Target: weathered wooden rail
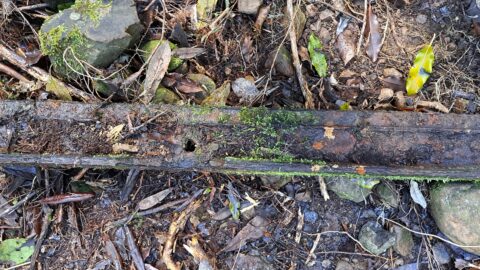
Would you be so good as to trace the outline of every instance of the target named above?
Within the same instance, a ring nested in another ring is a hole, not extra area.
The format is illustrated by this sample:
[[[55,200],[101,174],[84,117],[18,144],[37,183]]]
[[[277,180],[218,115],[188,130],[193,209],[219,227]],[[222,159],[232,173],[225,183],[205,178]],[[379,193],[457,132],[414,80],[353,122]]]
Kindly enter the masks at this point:
[[[356,177],[381,177],[393,179],[480,179],[480,117],[471,115],[431,114],[400,112],[352,111],[303,111],[269,110],[262,108],[239,109],[235,108],[180,107],[165,105],[144,106],[137,104],[93,104],[52,101],[41,102],[27,101],[0,101],[0,165],[11,164],[29,164],[58,167],[131,168],[166,170],[191,170],[246,174],[299,175],[350,175]]]

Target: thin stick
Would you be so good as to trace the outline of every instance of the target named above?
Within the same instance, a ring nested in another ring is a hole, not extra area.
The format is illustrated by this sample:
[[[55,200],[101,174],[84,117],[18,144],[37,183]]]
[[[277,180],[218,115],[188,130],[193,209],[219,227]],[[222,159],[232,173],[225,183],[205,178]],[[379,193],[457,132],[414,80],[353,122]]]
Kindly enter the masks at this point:
[[[40,250],[43,242],[47,234],[49,226],[51,222],[50,216],[53,211],[52,209],[45,205],[42,207],[44,214],[44,215],[41,232],[36,242],[34,252],[31,258],[31,262],[30,265],[29,270],[34,270],[36,265],[36,261],[39,254],[40,254]]]
[[[321,194],[324,200],[326,201],[330,199],[327,189],[327,187],[323,177],[321,176],[319,176],[318,179]]]
[[[368,6],[368,0],[364,0],[364,15],[362,24],[362,28],[360,32],[359,42],[358,42],[357,46],[356,55],[358,55],[360,51],[362,43],[363,43],[364,35],[365,30],[367,22]]]
[[[295,28],[294,24],[292,23],[289,28],[289,34],[291,43],[291,47],[293,62],[295,69],[298,81],[304,97],[305,99],[305,107],[308,109],[314,109],[314,104],[312,94],[309,89],[307,84],[304,79],[302,73],[302,68],[300,60],[298,55],[297,40]],[[295,14],[293,10],[293,5],[292,0],[287,0],[287,10],[292,22],[295,18]]]
[[[0,72],[2,72],[8,75],[17,79],[22,82],[33,85],[33,82],[29,80],[25,77],[16,71],[9,67],[1,63],[0,64]]]
[[[314,255],[315,250],[321,238],[321,234],[317,234],[316,238],[312,247],[310,251],[309,252],[309,253],[305,262],[305,265],[307,265],[307,267],[310,261]]]
[[[20,7],[17,8],[18,11],[25,11],[37,9],[46,8],[50,6],[46,3],[41,3],[39,4],[32,5]]]
[[[44,70],[40,68],[36,67],[28,66],[25,60],[21,57],[6,47],[2,44],[0,44],[0,57],[6,60],[12,64],[18,67],[36,79],[44,83],[46,83],[51,80],[55,80],[59,87],[63,87],[69,91],[69,94],[82,100],[86,102],[90,102],[99,101],[96,97],[92,95],[78,89],[70,85],[68,85],[57,79],[52,76]]]
[[[438,236],[433,234],[425,233],[416,231],[409,228],[397,222],[387,218],[382,218],[384,219],[413,233],[424,236],[432,237],[442,241],[460,248],[480,248],[480,245],[468,246],[470,245],[463,245],[457,244],[444,238]]]

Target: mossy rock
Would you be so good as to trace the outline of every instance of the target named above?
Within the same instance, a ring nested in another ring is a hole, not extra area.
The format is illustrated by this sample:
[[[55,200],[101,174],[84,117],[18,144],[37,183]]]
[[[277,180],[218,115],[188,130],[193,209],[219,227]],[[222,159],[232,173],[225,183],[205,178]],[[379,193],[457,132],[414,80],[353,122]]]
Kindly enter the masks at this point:
[[[145,62],[153,52],[156,47],[162,44],[166,40],[150,40],[141,47],[141,51],[140,53],[142,57],[142,58]],[[168,67],[168,71],[172,71],[178,68],[183,62],[183,60],[179,58],[174,56],[175,57],[172,57]],[[177,46],[173,43],[169,41],[168,40],[170,49],[173,50],[177,48]]]
[[[44,55],[48,55],[55,71],[65,77],[76,78],[83,74],[83,62],[98,68],[103,68],[109,66],[126,49],[138,41],[143,28],[139,20],[134,2],[130,0],[117,0],[107,1],[97,0],[83,1],[79,0],[71,7],[52,16],[43,23],[39,32],[41,50]]]
[[[152,101],[153,104],[176,104],[181,100],[180,97],[171,90],[164,87],[159,87],[156,91],[155,95]]]
[[[480,184],[474,183],[449,182],[451,183],[438,184],[430,190],[430,211],[439,229],[451,240],[458,244],[466,246],[478,246],[480,243],[480,230],[477,228],[480,223],[480,216],[478,212],[480,208]],[[464,249],[477,255],[480,255],[480,248],[465,248]]]

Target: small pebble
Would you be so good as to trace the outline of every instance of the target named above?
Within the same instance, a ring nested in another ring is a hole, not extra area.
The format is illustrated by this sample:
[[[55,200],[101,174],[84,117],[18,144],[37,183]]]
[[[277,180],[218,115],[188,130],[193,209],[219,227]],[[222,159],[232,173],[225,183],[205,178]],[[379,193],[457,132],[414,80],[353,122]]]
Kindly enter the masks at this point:
[[[312,211],[305,211],[304,214],[304,218],[305,222],[310,223],[315,223],[318,218],[318,214],[316,212]]]
[[[417,23],[421,24],[425,24],[427,21],[427,16],[423,14],[419,14],[416,18],[417,19],[415,19]]]

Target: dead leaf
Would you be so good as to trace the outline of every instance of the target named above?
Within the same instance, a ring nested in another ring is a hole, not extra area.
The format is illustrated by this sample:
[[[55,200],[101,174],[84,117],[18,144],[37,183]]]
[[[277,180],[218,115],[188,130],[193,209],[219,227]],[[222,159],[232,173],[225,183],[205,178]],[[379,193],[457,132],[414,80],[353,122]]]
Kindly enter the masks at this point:
[[[393,90],[389,88],[383,88],[380,90],[380,94],[378,98],[380,103],[381,102],[388,101],[392,99],[394,94]]]
[[[223,85],[213,91],[202,103],[202,105],[212,106],[216,106],[221,107],[226,105],[227,100],[230,93],[231,85],[229,81],[227,81],[223,83]]]
[[[138,146],[134,145],[125,144],[121,143],[116,143],[112,145],[112,149],[114,153],[121,153],[123,152],[136,153],[139,151]]]
[[[310,60],[309,53],[307,48],[303,46],[300,46],[299,49],[299,55],[300,59],[303,63],[303,61],[309,62]]]
[[[237,235],[229,242],[227,246],[222,249],[222,252],[227,252],[231,251],[238,250],[250,240],[255,240],[263,236],[264,232],[267,228],[266,227],[269,222],[260,216],[256,216],[251,220],[249,222],[245,227],[241,229]]]
[[[419,107],[434,109],[441,112],[445,113],[449,113],[449,109],[443,105],[439,102],[425,101],[420,100],[416,102],[416,106]]]
[[[420,205],[425,209],[427,207],[427,203],[425,198],[420,190],[417,182],[412,180],[410,182],[410,195],[414,202]]]
[[[182,246],[194,257],[195,262],[199,265],[198,269],[209,270],[216,269],[215,264],[215,259],[213,258],[209,258],[207,254],[200,245],[197,238],[196,237],[192,237],[192,239]]]
[[[250,63],[250,61],[253,55],[253,49],[252,44],[253,46],[253,41],[251,37],[249,36],[245,36],[242,43],[241,48],[241,52],[245,62]]]
[[[401,110],[401,109],[405,108],[406,104],[406,101],[404,96],[403,91],[399,91],[395,93],[394,102],[394,104],[396,108]]]
[[[179,91],[186,94],[202,92],[204,91],[202,87],[198,84],[191,80],[186,78],[182,78],[182,79],[176,82],[175,88]]]
[[[143,210],[148,209],[158,204],[164,200],[172,191],[174,189],[170,188],[168,188],[166,189],[161,191],[146,198],[145,198],[138,203],[138,206],[139,210]]]
[[[267,18],[270,10],[271,4],[267,4],[269,5],[261,6],[258,11],[256,20],[254,26],[255,30],[259,32],[262,28],[264,22]]]
[[[339,53],[341,58],[345,65],[347,65],[355,55],[356,45],[356,37],[357,35],[355,34],[356,26],[353,24],[348,24],[348,25],[344,31],[339,34],[337,38],[335,43],[335,47]]]
[[[162,42],[154,51],[151,56],[147,69],[146,73],[146,77],[144,83],[144,90],[142,94],[144,103],[148,104],[152,100],[155,95],[156,90],[160,84],[164,76],[167,71],[171,58],[171,50],[168,42]]]
[[[377,16],[373,13],[371,4],[370,6],[369,4],[367,20],[368,20],[369,35],[366,52],[367,54],[373,62],[376,62],[378,58],[378,55],[380,51],[382,43],[382,36],[379,31],[379,24]]]
[[[397,91],[406,91],[405,83],[405,79],[404,79],[400,77],[389,76],[381,79],[383,86],[387,88],[390,88]]]
[[[202,54],[205,53],[206,50],[203,48],[192,47],[190,48],[177,48],[172,51],[172,54],[177,57],[181,59],[190,59]]]
[[[39,203],[53,205],[66,203],[73,202],[77,202],[89,199],[95,196],[94,195],[93,193],[68,193],[66,194],[55,195],[53,196],[47,197],[39,201]]]

